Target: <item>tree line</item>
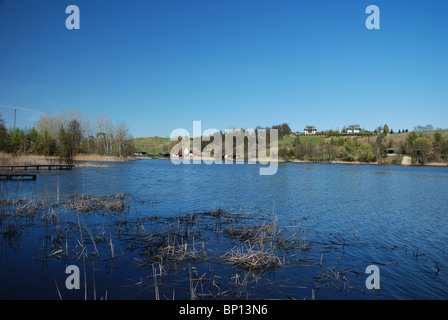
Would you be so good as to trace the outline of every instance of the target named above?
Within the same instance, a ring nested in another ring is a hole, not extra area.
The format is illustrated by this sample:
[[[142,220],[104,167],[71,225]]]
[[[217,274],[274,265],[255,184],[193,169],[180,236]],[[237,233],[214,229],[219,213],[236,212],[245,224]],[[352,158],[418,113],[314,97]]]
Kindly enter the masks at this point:
[[[67,110],[62,110],[57,115],[52,115],[48,112],[40,116],[34,126],[30,129],[12,128],[7,129],[4,121],[0,113],[0,151],[7,152],[13,154],[33,154],[49,156],[57,156],[68,159],[73,157],[78,154],[95,154],[115,156],[128,156],[133,154],[135,150],[133,139],[126,124],[122,121],[114,124],[108,116],[99,116],[92,122],[87,116],[76,111]]]
[[[372,162],[376,161],[382,163],[389,152],[396,154],[411,156],[414,162],[422,163],[433,162],[445,162],[448,158],[448,140],[443,137],[440,132],[428,133],[419,132],[402,130],[408,134],[402,138],[396,139],[393,131],[386,126],[377,127],[375,137],[361,135],[352,137],[336,136],[332,136],[320,140],[319,144],[315,144],[309,139],[297,136],[294,141],[293,147],[289,146],[285,146],[279,149],[279,157],[284,159],[293,158],[301,160],[313,160],[329,161],[336,160],[349,161]]]

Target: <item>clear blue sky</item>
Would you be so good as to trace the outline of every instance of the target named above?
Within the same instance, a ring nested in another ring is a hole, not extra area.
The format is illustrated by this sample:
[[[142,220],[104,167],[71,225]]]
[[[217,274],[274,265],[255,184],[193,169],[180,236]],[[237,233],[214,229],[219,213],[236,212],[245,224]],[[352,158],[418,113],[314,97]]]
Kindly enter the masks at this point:
[[[285,122],[295,131],[301,131],[305,125],[316,125],[318,130],[335,129],[354,123],[370,131],[385,123],[394,130],[429,124],[444,128],[448,128],[448,52],[447,1],[419,0],[270,0],[133,0],[129,1],[81,0],[0,0],[0,113],[10,127],[13,123],[13,108],[18,108],[17,125],[31,127],[41,111],[55,114],[61,109],[76,109],[94,119],[100,114],[108,114],[114,122],[125,120],[134,137],[167,136],[176,128],[184,128],[192,132],[192,120],[202,120],[202,129],[216,128],[268,126]],[[366,7],[372,3],[381,9],[381,30],[369,30],[365,27]],[[73,3],[80,8],[81,30],[67,30],[65,8]]]

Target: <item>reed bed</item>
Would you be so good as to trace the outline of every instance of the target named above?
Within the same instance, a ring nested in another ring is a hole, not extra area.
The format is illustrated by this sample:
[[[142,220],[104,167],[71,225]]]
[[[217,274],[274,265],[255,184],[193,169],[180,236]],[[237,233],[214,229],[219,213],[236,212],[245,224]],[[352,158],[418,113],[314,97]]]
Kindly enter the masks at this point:
[[[114,194],[116,195],[96,196],[89,195],[83,196],[75,196],[74,199],[65,202],[65,207],[69,210],[78,211],[83,213],[96,212],[122,212],[130,208],[129,204],[127,204],[125,200],[125,195],[121,194]]]
[[[250,271],[254,271],[255,270],[263,272],[263,271],[285,266],[280,258],[276,254],[265,248],[252,245],[247,241],[244,246],[234,247],[221,258],[227,261],[233,265],[247,269]]]
[[[205,249],[204,242],[201,244],[195,244],[194,242],[191,244],[187,242],[183,243],[183,241],[179,242],[177,238],[173,237],[172,239],[168,237],[167,241],[162,245],[156,249],[156,254],[154,257],[155,260],[168,261],[174,261],[177,263],[181,263],[185,261],[207,261],[207,253]]]
[[[42,208],[44,204],[43,202],[33,201],[27,201],[23,203],[18,203],[16,207],[16,213],[23,216],[27,218],[34,218],[36,215]]]
[[[88,168],[110,168],[111,166],[109,165],[96,163],[94,162],[78,162],[77,164],[76,162],[76,167],[81,168],[79,167]]]
[[[0,165],[12,166],[17,165],[17,166],[36,165],[46,165],[55,164],[59,163],[59,158],[55,157],[50,157],[35,155],[22,155],[20,154],[14,155],[0,151]]]
[[[102,155],[92,154],[79,154],[73,157],[73,161],[77,161],[98,162],[121,162],[132,161],[136,159],[135,157],[114,157]]]
[[[63,164],[65,162],[58,157],[52,156],[47,156],[24,154],[11,154],[0,151],[0,165],[7,166],[24,166],[47,165]],[[77,155],[71,160],[76,162],[76,167],[84,167],[107,168],[111,166],[103,163],[105,162],[123,162],[135,160],[135,158],[131,157],[124,158],[116,157],[114,158],[105,156],[97,155]]]

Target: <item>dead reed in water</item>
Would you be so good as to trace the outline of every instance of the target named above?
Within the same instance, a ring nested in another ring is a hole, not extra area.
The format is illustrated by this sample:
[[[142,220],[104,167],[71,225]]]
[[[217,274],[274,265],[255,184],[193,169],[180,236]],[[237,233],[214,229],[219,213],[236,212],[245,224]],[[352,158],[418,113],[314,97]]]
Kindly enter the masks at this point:
[[[16,166],[39,165],[44,165],[55,164],[59,163],[59,159],[56,157],[50,157],[34,155],[14,155],[2,152],[0,152],[0,165],[11,166]]]
[[[250,244],[249,242],[245,242],[243,246],[234,247],[228,252],[222,256],[222,259],[238,267],[252,271],[256,270],[261,272],[275,268],[282,267],[285,265],[280,258],[269,249]]]
[[[250,297],[249,289],[258,285],[258,281],[272,271],[276,272],[297,266],[304,267],[303,261],[298,256],[309,252],[311,245],[303,230],[279,225],[275,217],[265,214],[233,213],[220,208],[205,212],[179,214],[170,216],[140,215],[131,211],[125,194],[112,194],[103,196],[87,195],[74,195],[71,199],[55,203],[10,199],[0,199],[0,230],[4,245],[15,246],[19,245],[21,232],[21,219],[28,221],[38,216],[37,222],[44,228],[39,243],[43,258],[59,260],[65,263],[69,261],[82,262],[85,270],[90,262],[93,269],[100,270],[100,266],[126,261],[129,267],[135,270],[152,270],[152,274],[138,281],[139,285],[147,282],[151,287],[157,300],[165,297],[167,287],[176,287],[176,297],[180,286],[192,298]],[[310,288],[314,293],[323,285],[334,282],[344,283],[344,287],[350,287],[347,274],[335,269],[322,268],[322,254],[316,261],[306,260],[306,266],[322,272],[315,279],[315,286]]]
[[[126,203],[125,199],[125,195],[119,194],[114,195],[96,196],[86,195],[88,196],[76,196],[73,200],[69,200],[65,203],[65,207],[70,210],[78,211],[83,213],[96,212],[122,212],[129,209],[130,206]]]

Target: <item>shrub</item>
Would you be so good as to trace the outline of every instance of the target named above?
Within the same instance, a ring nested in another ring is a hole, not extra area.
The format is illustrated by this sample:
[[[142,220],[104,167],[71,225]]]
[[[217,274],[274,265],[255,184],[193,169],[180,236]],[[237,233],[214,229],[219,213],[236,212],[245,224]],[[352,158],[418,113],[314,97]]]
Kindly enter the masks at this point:
[[[376,160],[375,156],[372,151],[372,146],[368,143],[362,143],[360,147],[360,154],[358,160],[362,162],[371,162]]]

